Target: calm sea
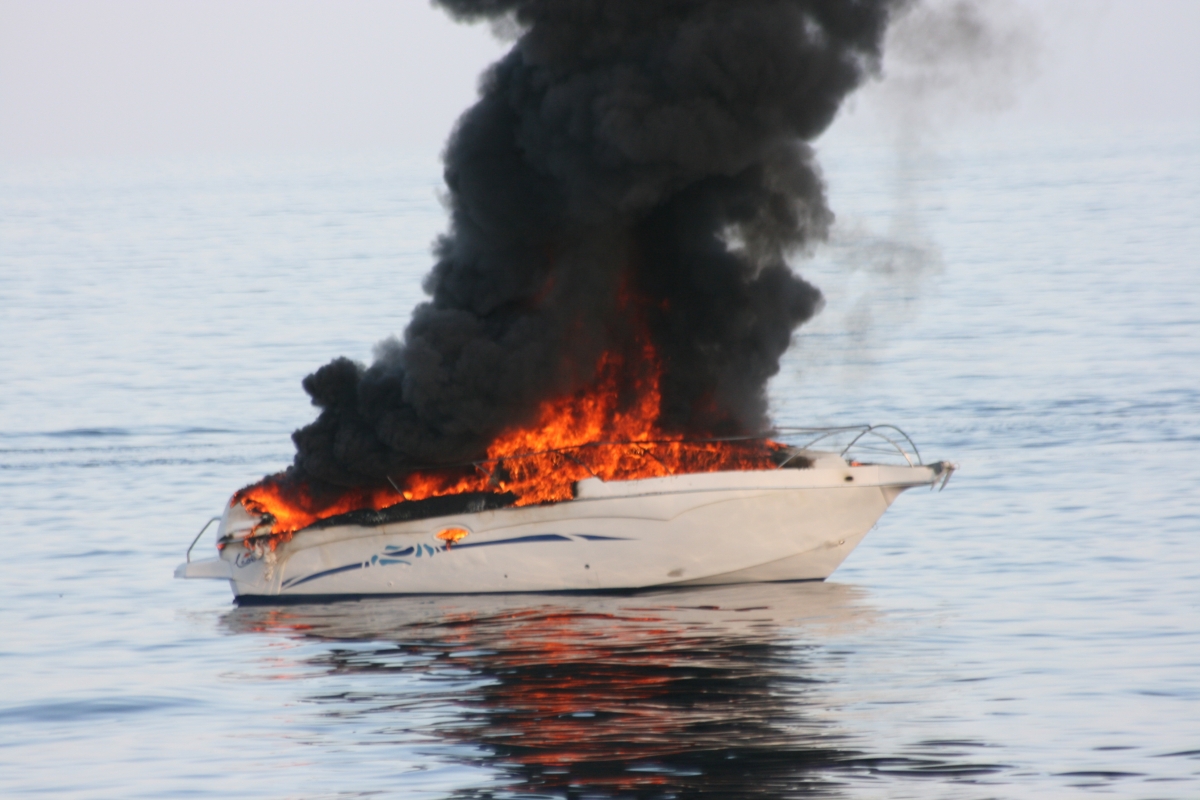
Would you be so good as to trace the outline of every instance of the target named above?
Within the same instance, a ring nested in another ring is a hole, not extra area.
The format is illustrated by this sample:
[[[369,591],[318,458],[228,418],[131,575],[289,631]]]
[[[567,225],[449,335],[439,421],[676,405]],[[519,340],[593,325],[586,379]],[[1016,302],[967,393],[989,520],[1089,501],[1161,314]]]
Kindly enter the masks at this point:
[[[402,330],[443,218],[437,165],[364,157],[10,167],[0,179],[0,499],[5,511],[0,586],[0,796],[74,798],[630,798],[708,797],[953,798],[1200,798],[1200,138],[1194,130],[925,143],[822,142],[821,151],[839,221],[833,242],[798,264],[829,296],[824,314],[800,334],[771,390],[780,424],[892,422],[909,431],[927,457],[961,463],[945,493],[906,493],[830,582],[647,593],[626,597],[449,597],[277,608],[235,608],[224,583],[171,579],[190,539],[235,489],[290,461],[289,432],[312,416],[299,379],[334,355],[368,358],[375,341]]]

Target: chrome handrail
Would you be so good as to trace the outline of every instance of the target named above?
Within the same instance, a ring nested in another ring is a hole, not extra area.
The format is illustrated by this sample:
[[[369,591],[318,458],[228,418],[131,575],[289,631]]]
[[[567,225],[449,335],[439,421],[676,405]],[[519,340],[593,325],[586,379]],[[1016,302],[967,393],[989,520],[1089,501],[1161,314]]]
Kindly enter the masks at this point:
[[[873,425],[864,425],[821,428],[776,428],[776,433],[788,435],[807,434],[818,434],[799,447],[807,449],[826,439],[842,434],[857,432],[848,444],[838,454],[844,458],[855,445],[868,436],[874,436],[890,445],[911,466],[922,466],[923,462],[919,449],[909,435],[897,426],[889,424]],[[899,434],[897,438],[893,438],[880,431],[890,429]],[[911,454],[898,439],[902,439],[911,449]],[[913,456],[917,457],[914,465]]]
[[[915,443],[905,432],[896,426],[888,424],[874,425],[869,426],[851,441],[841,453],[842,457],[865,436],[872,434],[882,439],[892,445],[905,459],[910,466],[914,466],[912,460],[900,444],[889,437],[879,432],[880,429],[890,429],[898,432],[912,448],[913,453],[917,458],[917,465],[923,464],[923,460]]]
[[[222,518],[219,516],[215,516],[205,523],[193,540],[186,552],[185,557],[185,562],[190,564],[190,554],[198,541],[208,528],[214,522],[219,522]]]

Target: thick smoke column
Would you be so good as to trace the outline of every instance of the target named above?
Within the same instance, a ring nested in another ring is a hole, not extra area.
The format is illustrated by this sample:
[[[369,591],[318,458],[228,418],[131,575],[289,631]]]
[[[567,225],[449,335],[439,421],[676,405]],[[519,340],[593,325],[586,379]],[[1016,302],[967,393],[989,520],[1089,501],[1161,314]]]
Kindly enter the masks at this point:
[[[416,308],[402,341],[383,342],[370,368],[340,357],[303,381],[321,414],[293,437],[298,450],[292,475],[339,486],[377,484],[404,468],[479,458],[499,431],[534,420],[540,402],[587,386],[603,352],[628,352],[647,332],[662,362],[662,428],[706,435],[761,431],[767,424],[766,386],[797,327],[820,307],[821,293],[789,270],[785,255],[824,235],[832,219],[808,141],[828,127],[844,97],[877,68],[887,22],[902,0],[435,0],[456,18],[514,24],[519,35],[511,51],[484,75],[480,99],[460,120],[444,154],[452,226],[436,245],[437,262],[424,284],[432,299]]]

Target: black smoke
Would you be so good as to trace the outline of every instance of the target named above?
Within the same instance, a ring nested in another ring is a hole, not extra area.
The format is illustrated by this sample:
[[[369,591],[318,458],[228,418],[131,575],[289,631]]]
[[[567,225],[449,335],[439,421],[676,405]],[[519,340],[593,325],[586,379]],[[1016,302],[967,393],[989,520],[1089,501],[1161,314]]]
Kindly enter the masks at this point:
[[[381,343],[369,368],[340,357],[306,378],[303,385],[321,411],[316,421],[296,432],[295,476],[341,486],[381,483],[388,475],[413,466],[460,462],[479,457],[502,428],[531,422],[541,401],[586,387],[602,352],[630,350],[639,331],[648,331],[663,361],[663,426],[670,430],[711,435],[762,431],[768,424],[765,388],[796,328],[820,308],[821,292],[790,271],[787,255],[824,236],[832,218],[809,142],[829,125],[844,97],[877,70],[887,23],[904,0],[434,0],[457,20],[491,20],[516,31],[514,47],[481,79],[480,100],[461,117],[443,155],[452,222],[435,247],[436,263],[423,284],[431,299],[416,308],[402,339]]]

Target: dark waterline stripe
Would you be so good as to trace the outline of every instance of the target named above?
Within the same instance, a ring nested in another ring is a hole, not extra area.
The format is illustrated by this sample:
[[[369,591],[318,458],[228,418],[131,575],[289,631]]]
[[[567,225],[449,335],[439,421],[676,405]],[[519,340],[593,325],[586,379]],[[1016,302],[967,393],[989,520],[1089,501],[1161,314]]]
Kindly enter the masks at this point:
[[[238,606],[275,606],[311,604],[325,604],[392,599],[399,597],[445,598],[459,596],[473,596],[488,595],[503,596],[514,595],[563,596],[619,596],[636,597],[645,595],[668,594],[674,592],[684,593],[695,590],[697,586],[682,586],[666,584],[643,587],[600,589],[566,589],[543,591],[520,590],[491,592],[467,592],[449,593],[415,592],[339,594],[323,593],[283,595],[236,595],[231,602]],[[825,582],[823,578],[780,581],[764,581],[760,583],[791,584]]]

